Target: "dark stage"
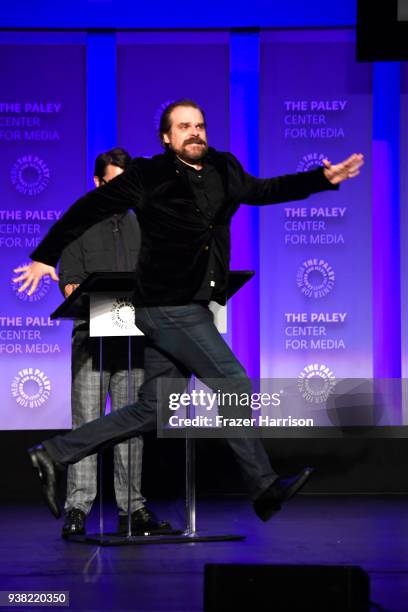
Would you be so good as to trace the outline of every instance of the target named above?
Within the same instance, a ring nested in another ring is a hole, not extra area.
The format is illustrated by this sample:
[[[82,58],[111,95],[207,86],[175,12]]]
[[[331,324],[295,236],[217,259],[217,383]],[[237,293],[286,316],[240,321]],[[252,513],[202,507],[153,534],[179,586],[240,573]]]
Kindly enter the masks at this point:
[[[247,536],[244,542],[228,542],[118,547],[106,548],[63,541],[60,537],[61,522],[53,519],[41,504],[4,505],[1,510],[0,565],[1,582],[0,590],[41,590],[70,591],[70,611],[103,610],[131,610],[139,612],[197,612],[203,610],[203,572],[205,563],[291,564],[358,565],[369,574],[371,582],[371,600],[377,605],[371,609],[406,612],[408,608],[408,549],[406,545],[408,533],[408,499],[403,496],[330,496],[302,495],[292,501],[268,523],[261,523],[253,513],[249,504],[242,497],[199,499],[199,527],[210,530],[241,533]],[[172,521],[176,527],[183,527],[183,505],[182,500],[152,504],[160,515]],[[89,524],[90,530],[97,529],[97,513],[93,512]],[[112,510],[108,514],[107,527],[114,527],[114,516]]]

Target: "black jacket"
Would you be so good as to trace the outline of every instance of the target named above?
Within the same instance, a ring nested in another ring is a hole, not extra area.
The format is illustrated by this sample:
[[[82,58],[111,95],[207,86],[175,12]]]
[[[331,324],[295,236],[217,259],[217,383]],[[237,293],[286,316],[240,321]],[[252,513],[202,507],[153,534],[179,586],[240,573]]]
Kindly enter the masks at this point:
[[[148,158],[137,158],[132,161],[128,170],[105,185],[88,193],[77,201],[50,230],[47,235],[31,255],[31,259],[55,266],[64,247],[95,223],[117,212],[132,208],[136,211],[142,234],[142,241],[136,273],[136,285],[135,304],[140,305],[176,305],[188,303],[193,299],[205,273],[209,253],[216,243],[222,255],[224,280],[214,292],[213,299],[224,305],[226,299],[225,288],[229,270],[230,246],[230,220],[241,203],[260,205],[303,199],[313,193],[336,188],[325,177],[322,169],[268,179],[258,179],[246,173],[236,158],[231,153],[222,153],[209,149],[208,160],[216,167],[222,178],[225,194],[224,202],[214,219],[208,220],[196,204],[191,188],[186,178],[176,165],[174,155],[167,153]]]
[[[62,252],[59,269],[59,285],[62,292],[67,284],[80,284],[93,272],[105,271],[110,272],[120,271],[129,272],[135,270],[140,246],[140,229],[135,215],[131,210],[119,216],[115,221],[113,216],[94,225],[83,233],[80,237],[69,244]],[[120,240],[124,258],[124,264],[119,271],[116,261],[115,240]]]

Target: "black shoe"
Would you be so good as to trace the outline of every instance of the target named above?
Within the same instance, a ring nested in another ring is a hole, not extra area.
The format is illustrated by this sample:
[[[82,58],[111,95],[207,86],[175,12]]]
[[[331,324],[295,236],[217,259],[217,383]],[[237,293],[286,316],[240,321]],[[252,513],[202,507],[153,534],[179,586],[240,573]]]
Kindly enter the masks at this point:
[[[144,506],[141,508],[133,512],[131,516],[131,525],[132,535],[142,535],[146,533],[153,533],[157,535],[166,532],[173,530],[171,524],[167,521],[162,521],[158,520],[154,513],[146,507]],[[119,515],[118,528],[118,532],[123,535],[126,535],[128,531],[128,515]]]
[[[42,445],[37,446],[29,449],[28,452],[34,469],[38,471],[38,475],[41,482],[41,488],[43,497],[48,507],[55,518],[59,518],[62,515],[58,503],[56,493],[57,480],[56,473],[56,467],[50,456]]]
[[[297,475],[284,479],[279,478],[275,481],[255,500],[253,504],[255,512],[261,520],[266,521],[270,519],[274,514],[280,510],[282,504],[286,502],[301,490],[314,470],[309,467],[304,469]]]
[[[72,508],[66,515],[65,522],[62,529],[62,537],[65,538],[71,535],[83,535],[87,532],[85,528],[86,514],[81,510],[76,508]]]

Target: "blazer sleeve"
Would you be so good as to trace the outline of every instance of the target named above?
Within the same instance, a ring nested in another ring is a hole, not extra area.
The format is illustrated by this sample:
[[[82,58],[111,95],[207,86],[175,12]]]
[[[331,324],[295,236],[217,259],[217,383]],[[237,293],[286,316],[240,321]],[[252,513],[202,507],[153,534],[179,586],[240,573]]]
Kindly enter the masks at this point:
[[[237,166],[236,170],[240,176],[240,202],[245,204],[254,205],[264,205],[305,199],[312,194],[328,190],[338,190],[338,186],[331,183],[326,179],[322,167],[311,171],[285,175],[266,179],[257,178],[245,172],[239,162],[234,158],[235,162]]]
[[[52,266],[56,265],[65,247],[81,235],[90,227],[96,223],[116,213],[120,213],[132,208],[139,211],[142,207],[143,199],[143,189],[137,165],[134,160],[128,170],[101,187],[91,191],[76,201],[65,213],[58,222],[53,225],[47,234],[34,251],[30,254],[30,258]]]

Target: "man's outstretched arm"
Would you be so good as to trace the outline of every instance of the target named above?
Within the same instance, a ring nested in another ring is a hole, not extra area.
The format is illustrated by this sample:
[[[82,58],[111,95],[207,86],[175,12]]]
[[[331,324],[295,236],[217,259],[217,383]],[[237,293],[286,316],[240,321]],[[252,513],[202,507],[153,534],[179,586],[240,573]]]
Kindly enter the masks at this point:
[[[285,175],[268,179],[260,179],[244,173],[242,202],[247,204],[256,205],[272,204],[304,199],[314,193],[332,189],[337,189],[339,184],[348,179],[358,176],[365,159],[362,154],[353,154],[338,164],[332,164],[327,159],[323,161],[323,167],[307,172]]]
[[[75,202],[66,212],[57,223],[52,226],[45,237],[30,255],[32,263],[14,270],[18,275],[12,282],[23,282],[18,291],[21,292],[27,290],[28,295],[34,293],[42,277],[49,274],[54,281],[59,279],[55,267],[64,248],[91,226],[117,212],[122,212],[132,208],[136,210],[140,208],[142,200],[142,188],[136,165],[132,165],[130,169],[105,185],[90,192]]]

